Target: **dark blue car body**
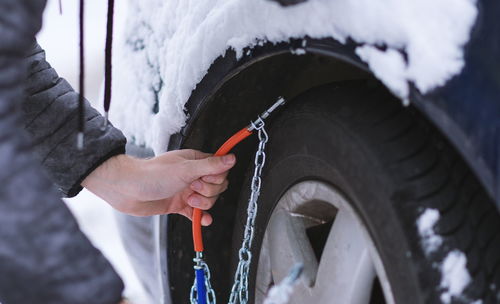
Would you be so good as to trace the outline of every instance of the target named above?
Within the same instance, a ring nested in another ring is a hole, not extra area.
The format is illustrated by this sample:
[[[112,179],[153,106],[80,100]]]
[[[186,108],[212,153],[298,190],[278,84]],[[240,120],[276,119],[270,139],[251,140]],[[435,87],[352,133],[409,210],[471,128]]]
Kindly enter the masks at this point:
[[[194,148],[213,152],[229,137],[275,101],[277,96],[283,95],[287,98],[293,98],[302,92],[329,81],[348,79],[353,75],[349,69],[360,71],[374,78],[368,66],[356,55],[355,50],[360,45],[353,41],[341,43],[331,38],[317,39],[303,37],[275,44],[264,41],[258,46],[245,49],[240,59],[231,48],[222,56],[213,62],[208,72],[193,91],[186,105],[189,118],[183,129],[170,138],[168,149]],[[478,3],[478,14],[469,41],[464,47],[465,65],[461,72],[433,91],[422,94],[410,83],[410,103],[428,120],[435,126],[435,131],[442,133],[461,155],[500,211],[500,24],[498,20],[500,9],[500,1],[485,0]],[[171,278],[188,282],[191,278],[175,271],[176,267],[168,262],[184,257],[186,263],[190,263],[190,245],[184,245],[189,233],[180,221],[161,216],[159,229],[161,248],[176,248],[161,256],[162,269],[170,269]],[[231,188],[223,195],[222,200],[235,201],[244,175],[243,167],[233,169],[230,178]],[[334,62],[334,67],[339,67],[341,72],[334,70],[330,78],[315,82],[310,79],[315,77],[315,68],[326,70],[329,63]],[[251,155],[241,146],[238,151],[238,164],[249,163]],[[185,292],[173,288],[171,292],[173,299],[181,301]],[[304,1],[298,0],[279,0],[282,5],[292,5]],[[305,49],[307,56],[290,55],[297,48]],[[161,279],[168,283],[168,276],[166,271]],[[345,78],[340,77],[334,73],[346,73]],[[225,277],[217,277],[216,281],[224,282]],[[207,230],[207,238],[213,232]]]
[[[478,15],[469,41],[464,47],[465,65],[461,72],[450,80],[443,86],[423,95],[412,85],[410,96],[411,103],[433,122],[462,155],[496,204],[500,209],[500,26],[497,13],[500,12],[500,1],[483,1],[478,4]],[[302,39],[276,44],[265,43],[261,46],[249,49],[241,59],[237,59],[231,50],[214,62],[208,73],[193,92],[187,104],[190,118],[182,132],[172,137],[169,149],[182,147],[191,136],[195,136],[195,128],[205,128],[198,118],[205,111],[210,111],[210,104],[226,84],[231,82],[235,75],[241,74],[260,61],[279,56],[301,45]],[[360,45],[351,41],[343,45],[331,39],[312,39],[304,37],[307,42],[306,53],[334,58],[370,72],[369,68],[354,52],[355,47]],[[278,1],[295,3],[300,1]],[[237,122],[241,126],[247,122]],[[258,101],[255,107],[259,107]]]
[[[442,131],[461,153],[499,207],[500,205],[500,60],[500,27],[497,14],[500,10],[500,1],[484,1],[478,3],[479,14],[472,32],[470,41],[465,47],[465,66],[461,73],[452,79],[443,87],[423,96],[415,96],[413,101]]]

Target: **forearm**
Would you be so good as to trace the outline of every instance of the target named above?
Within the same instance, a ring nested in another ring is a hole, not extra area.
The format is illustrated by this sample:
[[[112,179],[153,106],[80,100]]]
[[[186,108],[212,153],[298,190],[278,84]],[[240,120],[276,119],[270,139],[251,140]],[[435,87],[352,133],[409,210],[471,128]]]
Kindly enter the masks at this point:
[[[160,178],[167,182],[170,176],[174,175],[168,165],[159,164],[155,161],[135,158],[128,155],[118,155],[108,159],[86,177],[81,184],[85,188],[110,204],[116,209],[121,212],[133,215],[142,216],[146,216],[156,214],[167,213],[168,205],[167,199],[162,206],[164,208],[158,208],[159,204],[153,202],[160,198],[166,199],[170,196],[155,195],[159,192],[168,191],[169,184],[160,182]],[[162,176],[155,180],[159,172]]]
[[[81,185],[91,192],[108,202],[113,202],[113,207],[118,210],[125,213],[132,213],[127,204],[123,204],[123,200],[114,200],[115,194],[123,189],[130,189],[136,186],[132,181],[134,178],[138,178],[139,172],[138,168],[142,168],[139,162],[141,161],[130,156],[122,154],[111,157],[94,170],[82,181]],[[128,196],[129,199],[137,200],[137,197]]]

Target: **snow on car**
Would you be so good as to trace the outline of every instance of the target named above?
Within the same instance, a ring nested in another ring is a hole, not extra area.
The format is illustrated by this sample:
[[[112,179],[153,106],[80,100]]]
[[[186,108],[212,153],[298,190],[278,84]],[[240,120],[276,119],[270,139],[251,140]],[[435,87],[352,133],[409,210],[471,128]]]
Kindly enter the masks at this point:
[[[498,144],[500,136],[500,87],[496,77],[500,67],[497,61],[499,28],[495,26],[500,4],[466,0],[417,1],[323,0],[296,1],[290,0],[164,1],[131,1],[125,29],[115,47],[113,94],[111,121],[123,130],[133,145],[152,148],[157,154],[169,149],[192,148],[213,151],[282,95],[290,102],[266,123],[269,136],[255,231],[249,282],[250,302],[261,303],[272,286],[278,284],[295,262],[304,262],[304,271],[290,299],[291,303],[495,303],[499,301],[498,237],[500,229],[500,169]],[[216,222],[206,233],[206,258],[212,269],[212,282],[219,298],[225,297],[232,280],[242,234],[255,147],[250,140],[238,148],[238,165],[231,171],[229,188],[212,211]],[[161,290],[163,303],[182,302],[188,298],[191,282],[192,253],[189,222],[174,216],[154,218],[156,251],[152,257],[158,264],[160,284],[149,288]]]

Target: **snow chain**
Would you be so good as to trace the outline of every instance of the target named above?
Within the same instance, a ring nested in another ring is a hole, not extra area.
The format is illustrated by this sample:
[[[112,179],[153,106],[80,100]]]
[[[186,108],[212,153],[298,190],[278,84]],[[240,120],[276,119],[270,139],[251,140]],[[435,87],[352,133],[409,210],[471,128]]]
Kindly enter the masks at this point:
[[[246,304],[248,300],[248,294],[249,290],[248,285],[248,279],[252,255],[251,251],[251,247],[254,235],[254,225],[257,212],[257,204],[261,189],[261,173],[266,160],[265,147],[269,138],[265,128],[265,122],[259,117],[252,125],[258,132],[259,143],[254,162],[255,166],[251,184],[251,192],[247,209],[247,218],[241,247],[239,251],[239,260],[234,279],[228,304],[234,304],[238,303],[242,304]]]
[[[201,256],[197,257],[192,260],[197,264],[197,267],[199,267],[204,270],[205,276],[205,286],[207,293],[207,303],[210,304],[215,304],[216,302],[216,297],[215,292],[211,285],[211,274],[208,265],[203,261]],[[190,303],[193,304],[198,304],[197,300],[197,290],[196,277],[194,280],[193,286],[191,287],[190,298]]]
[[[257,204],[261,189],[261,173],[266,160],[265,147],[269,138],[265,128],[265,124],[263,119],[259,117],[252,125],[253,130],[258,130],[259,143],[254,162],[255,166],[251,184],[251,192],[247,209],[247,218],[241,247],[239,251],[239,262],[234,276],[234,280],[228,304],[246,304],[248,300],[249,289],[248,284],[248,279],[252,255],[251,251],[251,247],[254,235],[254,225],[257,212]],[[206,278],[205,283],[207,294],[207,304],[216,304],[215,293],[210,283],[210,271],[207,264],[198,257],[192,260],[204,269]],[[191,304],[197,304],[197,294],[196,279],[191,289],[190,298]]]

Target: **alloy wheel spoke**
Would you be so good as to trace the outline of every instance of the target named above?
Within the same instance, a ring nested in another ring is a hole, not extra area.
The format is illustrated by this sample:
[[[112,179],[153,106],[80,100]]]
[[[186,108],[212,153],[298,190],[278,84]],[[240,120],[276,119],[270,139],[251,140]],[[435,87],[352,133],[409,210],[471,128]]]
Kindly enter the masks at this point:
[[[321,258],[320,265],[314,288],[314,293],[316,297],[325,303],[331,302],[335,303],[356,304],[364,304],[369,303],[373,281],[376,275],[374,267],[365,238],[358,224],[350,212],[344,209],[340,209],[336,217],[331,230]]]
[[[281,209],[275,211],[270,222],[269,232],[269,241],[271,260],[272,274],[275,282],[280,282],[289,272],[291,267],[298,263],[303,263],[304,269],[301,278],[301,285],[307,288],[311,287],[314,283],[318,268],[318,264],[317,260],[306,233],[306,229],[305,222],[302,218],[295,216],[285,209]]]

